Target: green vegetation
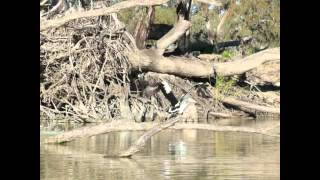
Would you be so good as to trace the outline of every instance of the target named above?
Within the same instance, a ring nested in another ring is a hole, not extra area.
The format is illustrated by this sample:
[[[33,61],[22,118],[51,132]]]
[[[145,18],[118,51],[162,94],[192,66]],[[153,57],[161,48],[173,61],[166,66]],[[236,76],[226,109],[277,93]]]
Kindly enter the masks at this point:
[[[172,25],[177,21],[176,10],[175,8],[165,8],[158,6],[156,6],[155,9],[155,19],[154,23],[157,24],[165,24]]]
[[[224,52],[223,50],[222,57],[223,57],[227,59],[231,59],[234,55],[234,52],[230,50],[225,50]]]
[[[237,82],[233,79],[229,77],[216,76],[216,82],[214,87],[215,88],[211,90],[211,92],[214,98],[219,100],[221,98],[227,95],[231,95],[230,94],[232,88],[236,83]]]
[[[237,35],[242,37],[247,36],[252,36],[256,41],[250,45],[252,49],[258,49],[262,46],[276,47],[280,45],[280,0],[248,0],[244,1],[241,1],[241,4],[236,6],[230,19],[226,24],[225,29],[225,35],[225,39],[233,39]]]
[[[130,9],[123,10],[118,13],[118,17],[120,21],[125,22],[123,23],[128,24],[132,18],[133,17],[135,8],[128,8]]]

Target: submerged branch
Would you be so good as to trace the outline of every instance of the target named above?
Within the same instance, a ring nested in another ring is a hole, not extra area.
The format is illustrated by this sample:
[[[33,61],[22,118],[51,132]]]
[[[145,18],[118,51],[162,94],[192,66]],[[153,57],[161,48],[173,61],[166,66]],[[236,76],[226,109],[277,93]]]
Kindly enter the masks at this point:
[[[79,138],[88,137],[100,134],[121,131],[137,131],[148,130],[155,127],[155,123],[146,122],[142,123],[126,122],[118,121],[114,121],[110,123],[103,123],[98,125],[88,126],[77,129],[72,130],[58,135],[49,137],[44,140],[44,143],[50,144],[59,143],[69,142],[75,140]],[[211,124],[193,124],[177,123],[172,127],[168,127],[171,129],[197,129],[217,131],[223,131],[255,133],[267,135],[269,136],[280,137],[280,136],[276,134],[272,134],[268,133],[265,129],[269,130],[273,128],[267,127],[263,129],[259,129],[248,127],[223,126],[218,126]],[[168,123],[175,123],[175,121],[172,121]]]
[[[130,157],[134,154],[142,150],[145,145],[147,140],[149,140],[152,136],[169,127],[174,125],[174,124],[180,120],[179,116],[163,123],[156,125],[151,129],[146,132],[141,136],[140,137],[130,148],[122,152],[120,152],[118,156],[121,157]]]

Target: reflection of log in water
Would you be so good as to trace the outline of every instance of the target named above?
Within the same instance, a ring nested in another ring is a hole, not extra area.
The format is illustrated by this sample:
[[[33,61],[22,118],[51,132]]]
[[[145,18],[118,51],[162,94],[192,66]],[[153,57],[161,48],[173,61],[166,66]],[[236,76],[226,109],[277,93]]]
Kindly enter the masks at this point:
[[[169,127],[172,126],[182,118],[178,117],[180,116],[176,117],[166,121],[166,122],[159,124],[150,129],[145,133],[141,136],[139,138],[130,148],[125,151],[119,153],[119,157],[130,157],[137,152],[141,151],[144,147],[146,143],[152,136]]]
[[[59,174],[62,179],[66,177],[72,173],[72,177],[90,177],[90,179],[102,179],[102,175],[106,179],[111,179],[116,174],[121,176],[122,178],[117,177],[116,179],[163,179],[163,175],[172,179],[175,175],[185,173],[190,173],[192,179],[196,179],[196,173],[204,173],[208,175],[214,175],[218,176],[222,174],[222,179],[242,173],[242,179],[250,179],[249,176],[254,177],[263,176],[267,174],[269,178],[265,179],[276,179],[279,173],[279,154],[280,148],[278,143],[273,142],[273,138],[261,136],[256,136],[252,134],[242,134],[242,135],[222,133],[215,133],[204,131],[197,131],[199,140],[195,139],[189,142],[185,141],[190,137],[181,131],[170,131],[167,133],[161,133],[151,140],[155,142],[152,146],[150,153],[144,153],[131,159],[124,158],[101,158],[101,154],[90,156],[91,152],[84,152],[88,147],[84,144],[80,146],[76,143],[75,147],[73,143],[68,146],[44,145],[45,148],[51,149],[45,161],[42,165],[42,168],[47,168],[45,175],[52,172],[53,169],[49,169],[60,165],[61,169],[65,169],[64,171],[60,171]],[[176,143],[180,139],[186,143],[187,147],[187,154],[182,157],[175,155],[170,155],[168,151],[167,153],[169,142]],[[91,139],[83,139],[84,142],[89,141],[96,144],[100,147],[106,147],[99,141],[101,140],[107,143],[110,148],[114,148],[113,142],[105,138],[108,136],[100,136],[102,139],[95,141]],[[137,136],[142,133],[133,132],[129,135]],[[59,159],[53,159],[53,154],[57,154]],[[119,136],[119,133],[115,133],[111,136]],[[77,155],[79,149],[83,155]],[[49,166],[45,167],[45,163],[51,163]],[[200,146],[193,146],[198,142]],[[56,153],[56,148],[61,149]],[[91,148],[90,151],[97,151]],[[137,178],[132,178],[128,175],[130,175]],[[73,180],[78,178],[69,178]],[[203,137],[207,137],[206,141]]]
[[[135,131],[148,130],[155,126],[155,123],[146,122],[142,123],[126,122],[126,123],[119,121],[108,123],[104,123],[97,125],[92,126],[84,127],[67,132],[60,134],[56,136],[49,137],[44,140],[45,143],[62,143],[72,141],[78,138],[87,137],[105,133],[121,131]],[[276,123],[267,127],[261,128],[244,127],[226,126],[219,126],[211,124],[188,124],[176,123],[175,126],[168,128],[177,129],[197,129],[217,131],[226,131],[239,132],[256,133],[270,136],[279,137],[281,136],[277,134],[272,134],[265,130],[270,129],[280,126],[280,121]]]
[[[136,170],[140,169],[145,169],[144,165],[136,161],[135,159],[131,158],[114,158],[110,157],[106,160],[105,156],[103,154],[93,153],[93,152],[76,149],[72,147],[68,146],[60,145],[42,145],[42,148],[50,154],[56,154],[61,155],[68,156],[68,158],[85,160],[91,162],[93,162],[92,165],[99,166],[102,164],[106,163],[106,161],[111,161],[113,165],[119,163],[120,165],[118,166],[127,166],[131,169],[136,169]],[[80,147],[85,146],[84,144]]]

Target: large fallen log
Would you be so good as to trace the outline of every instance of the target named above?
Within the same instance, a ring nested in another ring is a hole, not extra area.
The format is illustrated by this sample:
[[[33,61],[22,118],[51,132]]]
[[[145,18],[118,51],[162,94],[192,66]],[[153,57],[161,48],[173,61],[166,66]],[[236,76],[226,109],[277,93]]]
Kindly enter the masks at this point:
[[[255,68],[262,64],[266,62],[272,61],[280,59],[280,48],[272,48],[253,54],[242,59],[230,62],[216,63],[199,60],[190,59],[182,57],[164,57],[158,54],[156,50],[150,49],[142,50],[136,53],[129,54],[129,61],[133,68],[142,69],[160,73],[164,73],[187,77],[191,77],[206,78],[214,76],[215,73],[221,76],[225,76],[238,75]]]
[[[280,108],[276,108],[272,107],[262,106],[246,102],[238,100],[234,98],[230,97],[225,97],[227,98],[222,98],[221,101],[226,104],[234,106],[246,112],[251,113],[255,113],[256,111],[260,112],[276,114],[280,114]]]
[[[162,55],[167,47],[181,38],[191,26],[191,22],[182,18],[181,17],[170,31],[157,41],[156,48],[150,49],[144,49],[140,51],[135,51],[128,54],[128,59],[133,68],[162,73],[172,74],[180,76],[205,78],[212,77],[216,74],[222,76],[238,75],[257,67],[261,64],[273,60],[280,59],[280,48],[267,49],[267,50],[259,52],[237,61],[222,63],[215,63],[198,60],[192,60],[187,58],[177,57],[174,58],[170,57],[163,57]],[[92,17],[110,14],[119,11],[119,10],[136,6],[150,6],[163,4],[169,0],[155,0],[151,1],[141,0],[130,0],[128,1],[123,1],[109,7],[81,12],[75,12],[63,17],[50,20],[42,20],[40,27],[40,31],[55,27],[58,27],[70,21],[75,19]]]
[[[55,144],[69,142],[81,138],[93,136],[106,133],[121,131],[139,131],[148,130],[154,127],[156,123],[145,122],[141,123],[129,122],[118,121],[114,121],[110,123],[104,123],[96,125],[88,126],[83,127],[59,134],[55,136],[50,136],[43,140],[43,143],[50,144]],[[176,123],[175,126],[168,128],[177,130],[182,129],[193,129],[210,130],[215,131],[236,132],[240,132],[255,133],[278,137],[280,136],[278,135],[268,133],[263,129],[259,129],[247,127],[223,126],[218,126],[211,124],[194,124],[180,123]],[[269,129],[271,127],[265,127]]]
[[[255,84],[253,85],[266,86],[272,86],[270,85],[276,86],[279,81],[280,83],[280,63],[279,61],[275,61],[275,62],[266,63],[252,70],[245,73],[245,79],[251,83]]]

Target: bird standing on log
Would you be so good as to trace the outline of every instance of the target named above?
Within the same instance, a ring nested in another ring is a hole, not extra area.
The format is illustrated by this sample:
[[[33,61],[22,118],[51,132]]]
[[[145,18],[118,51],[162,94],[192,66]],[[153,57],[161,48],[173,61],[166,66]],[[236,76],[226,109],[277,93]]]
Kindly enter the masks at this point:
[[[206,86],[202,83],[198,83],[194,85],[185,93],[178,100],[173,93],[171,88],[168,82],[164,80],[160,82],[156,83],[147,85],[144,89],[142,94],[144,95],[142,96],[149,98],[159,92],[160,90],[169,101],[171,105],[171,106],[168,111],[169,115],[170,114],[169,118],[175,117],[175,116],[183,114],[188,107],[192,104],[197,102],[190,96],[190,94],[191,90],[196,87],[199,87]]]
[[[147,97],[148,98],[160,91],[164,94],[164,95],[170,102],[172,106],[173,106],[178,103],[178,102],[172,91],[170,86],[169,85],[167,81],[163,80],[164,81],[155,84],[151,84],[146,87],[143,91],[143,96]]]

